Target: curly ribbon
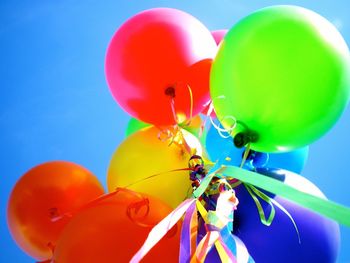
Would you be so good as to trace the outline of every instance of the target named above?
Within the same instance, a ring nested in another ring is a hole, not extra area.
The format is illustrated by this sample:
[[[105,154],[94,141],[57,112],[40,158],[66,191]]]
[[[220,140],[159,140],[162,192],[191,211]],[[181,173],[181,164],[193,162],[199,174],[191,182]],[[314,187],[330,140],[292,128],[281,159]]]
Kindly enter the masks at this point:
[[[270,226],[275,216],[275,207],[273,206],[276,206],[289,217],[296,231],[298,239],[299,244],[301,243],[299,231],[297,226],[293,218],[289,212],[280,204],[275,200],[271,198],[256,188],[252,185],[245,183],[244,184],[244,185],[248,192],[250,194],[254,201],[257,207],[260,219],[260,220],[264,225],[269,226]],[[268,219],[266,219],[265,213],[258,198],[256,197],[259,197],[268,204],[271,208],[270,214]]]
[[[249,184],[244,184],[245,187],[248,192],[251,196],[258,210],[259,216],[260,216],[260,220],[264,225],[269,226],[270,226],[274,218],[275,214],[275,209],[270,198],[266,195],[259,191],[251,185]],[[265,213],[261,204],[257,196],[259,197],[268,204],[271,208],[270,214],[267,220],[265,214]]]
[[[220,125],[222,124],[216,125],[212,117],[210,115],[210,121],[214,128],[216,129],[220,136],[221,137],[227,139],[225,138],[230,138],[232,135],[233,130],[235,129],[237,124],[237,120],[232,116],[225,116],[219,120],[220,122],[220,123],[227,119],[229,119],[233,120],[233,124],[234,123],[231,127],[227,128],[221,128]],[[227,135],[223,134],[226,133],[227,133]]]
[[[154,225],[144,224],[143,221],[148,215],[149,211],[149,200],[141,194],[126,188],[118,187],[115,191],[102,195],[92,200],[73,211],[60,214],[55,214],[51,220],[54,222],[62,219],[65,217],[72,217],[77,213],[85,209],[95,206],[99,203],[119,193],[123,192],[133,196],[139,199],[139,201],[132,202],[127,206],[126,211],[128,218],[136,224],[143,227],[151,227]],[[139,212],[143,209],[141,208],[145,208],[144,214],[140,216]]]
[[[187,126],[189,126],[191,123],[193,116],[193,93],[191,88],[188,84],[186,85],[189,93],[190,101],[190,116],[189,120],[184,124]]]
[[[196,149],[192,149],[187,142],[180,128],[180,126],[176,125],[164,129],[160,127],[156,127],[159,129],[158,138],[160,141],[165,142],[169,140],[170,141],[168,145],[169,146],[173,144],[177,146],[182,150],[190,155],[194,154],[196,153]]]
[[[231,119],[233,122],[232,126],[228,128],[221,128],[220,125],[222,124],[216,125],[213,119],[210,115],[214,109],[213,102],[215,100],[221,99],[225,99],[225,97],[226,96],[222,95],[215,98],[211,101],[210,106],[208,110],[207,117],[209,117],[210,121],[214,128],[218,131],[219,135],[223,138],[228,138],[232,136],[232,133],[233,131],[236,127],[238,122],[236,118],[233,116],[224,116],[223,118],[219,119],[219,121],[221,124],[224,120]],[[223,134],[226,133],[227,135]]]
[[[347,207],[329,200],[326,200],[316,196],[298,190],[275,179],[262,175],[258,173],[242,169],[242,168],[231,166],[223,166],[216,171],[211,173],[219,173],[228,178],[235,178],[241,181],[255,186],[272,193],[280,196],[301,206],[309,209],[312,211],[334,220],[343,225],[350,226],[350,208]]]

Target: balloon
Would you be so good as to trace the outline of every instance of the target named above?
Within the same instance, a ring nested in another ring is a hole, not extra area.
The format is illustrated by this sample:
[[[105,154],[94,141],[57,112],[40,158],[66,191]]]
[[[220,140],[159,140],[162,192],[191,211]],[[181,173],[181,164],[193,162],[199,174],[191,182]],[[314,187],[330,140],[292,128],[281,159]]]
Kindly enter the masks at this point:
[[[131,118],[128,123],[126,132],[125,133],[125,137],[127,137],[141,129],[151,126],[151,124],[145,123],[141,121],[134,118]]]
[[[308,157],[309,147],[305,145],[305,147],[290,152],[278,153],[271,153],[269,154],[257,152],[253,155],[250,156],[247,160],[247,164],[256,168],[261,167],[279,168],[291,171],[299,174],[303,169],[306,163]],[[206,142],[206,148],[210,158],[212,161],[216,161],[221,158],[224,162],[225,166],[226,165],[240,166],[245,149],[246,148],[237,148],[234,144],[232,138],[225,138],[221,137],[215,127],[211,127],[207,133]],[[224,160],[225,157],[229,157],[229,160]]]
[[[210,79],[210,90],[216,114],[226,129],[230,130],[238,146],[243,146],[250,141],[252,150],[263,152],[277,152],[288,151],[308,145],[317,140],[332,128],[348,104],[350,87],[350,57],[348,48],[343,38],[333,25],[324,18],[317,14],[304,8],[293,6],[273,6],[256,11],[243,19],[230,30],[223,40],[213,64]]]
[[[81,262],[90,263],[101,262],[106,263],[111,262],[129,262],[132,257],[142,245],[146,239],[152,227],[171,212],[171,208],[166,205],[162,202],[154,197],[121,191],[81,211],[74,216],[62,233],[56,247],[53,260],[58,263],[70,263]],[[178,262],[179,240],[180,227],[176,224],[173,229],[152,249],[142,262],[159,262],[159,258],[167,262]]]
[[[171,139],[161,140],[158,137],[164,136],[156,127],[150,127],[139,131],[126,138],[116,150],[110,162],[107,179],[108,190],[113,191],[118,187],[127,187],[136,191],[151,194],[167,203],[173,207],[178,206],[186,197],[191,186],[191,182],[189,178],[189,171],[168,172],[174,169],[178,169],[187,168],[189,159],[192,155],[187,152],[183,146],[178,145],[181,139],[175,136],[175,142],[171,144]],[[197,138],[188,132],[181,129],[182,132],[188,144],[190,144],[191,148],[195,149],[198,155],[202,154],[201,146]]]
[[[104,193],[104,189],[95,176],[86,169],[79,165],[70,162],[60,161],[52,161],[36,166],[23,175],[17,183],[11,193],[9,200],[7,214],[7,218],[9,229],[13,238],[21,249],[34,258],[38,260],[46,260],[52,258],[52,250],[64,226],[69,222],[70,218],[66,217],[56,220],[59,216],[73,212],[92,200]]]
[[[276,207],[276,214],[271,225],[267,227],[260,222],[258,211],[253,200],[243,186],[239,186],[235,191],[240,203],[234,215],[235,219],[234,224],[234,233],[244,242],[250,253],[256,262],[267,262],[271,263],[278,262],[296,262],[300,263],[313,262],[326,263],[336,262],[340,244],[340,238],[339,225],[333,221],[280,197],[276,196],[275,200],[285,208],[292,216],[296,224],[300,234],[300,245],[297,233],[291,221],[286,214]],[[296,174],[284,170],[276,169],[259,169],[259,172],[264,174],[282,179],[286,184],[291,185],[300,190],[317,196],[326,198],[316,186],[306,179]],[[267,204],[262,201],[261,203],[265,211],[269,211]]]
[[[218,45],[220,44],[226,34],[227,34],[228,30],[227,29],[224,29],[220,30],[216,30],[211,32],[212,36],[213,36],[216,43]]]
[[[217,51],[217,47],[213,38],[208,29],[194,17],[184,12],[175,9],[165,8],[155,8],[140,13],[131,18],[116,32],[109,45],[106,58],[105,70],[109,87],[114,97],[121,107],[131,115],[139,120],[157,125],[171,125],[190,117],[192,108],[193,115],[197,115],[209,100],[209,78],[211,63]],[[174,118],[172,107],[172,98],[175,103],[174,107],[179,121]],[[188,86],[191,90],[191,95]]]

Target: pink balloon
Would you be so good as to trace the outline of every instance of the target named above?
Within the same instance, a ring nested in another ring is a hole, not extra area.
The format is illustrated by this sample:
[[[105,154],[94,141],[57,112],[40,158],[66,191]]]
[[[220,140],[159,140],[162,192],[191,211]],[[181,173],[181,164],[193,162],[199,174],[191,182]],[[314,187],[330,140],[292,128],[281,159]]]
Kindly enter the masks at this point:
[[[215,41],[218,46],[228,31],[227,29],[223,29],[221,30],[216,30],[211,32],[212,36],[213,36]]]
[[[211,63],[217,51],[217,46],[210,32],[202,23],[192,16],[179,10],[167,8],[155,8],[137,14],[124,23],[116,33],[112,39],[107,52],[105,69],[109,87],[115,99],[124,110],[134,117],[147,123],[158,125],[168,125],[176,123],[171,106],[172,97],[175,103],[174,107],[177,115],[183,119],[199,113],[209,99],[209,79]],[[192,88],[190,92],[188,87]]]

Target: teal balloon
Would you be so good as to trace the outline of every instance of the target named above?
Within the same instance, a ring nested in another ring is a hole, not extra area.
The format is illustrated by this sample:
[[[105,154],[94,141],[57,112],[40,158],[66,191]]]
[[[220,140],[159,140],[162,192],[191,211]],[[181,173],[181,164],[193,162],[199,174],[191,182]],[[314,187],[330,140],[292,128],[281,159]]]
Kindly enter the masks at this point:
[[[340,117],[348,103],[350,91],[350,59],[349,50],[343,38],[334,25],[316,13],[301,7],[291,6],[272,6],[257,11],[244,18],[231,28],[222,41],[213,63],[210,78],[210,91],[216,114],[225,128],[230,129],[237,145],[243,145],[250,142],[252,149],[261,152],[279,152],[290,151],[310,144],[318,139],[331,129]]]
[[[300,174],[304,168],[308,158],[309,148],[310,147],[306,146],[290,152],[278,153],[267,153],[257,152],[251,155],[246,162],[246,169],[261,168],[277,168],[287,170],[295,173]],[[212,126],[207,133],[206,142],[206,149],[209,156],[212,161],[218,161],[226,165],[240,166],[244,154],[245,148],[237,148],[233,143],[232,138],[224,138],[220,136],[217,130]]]

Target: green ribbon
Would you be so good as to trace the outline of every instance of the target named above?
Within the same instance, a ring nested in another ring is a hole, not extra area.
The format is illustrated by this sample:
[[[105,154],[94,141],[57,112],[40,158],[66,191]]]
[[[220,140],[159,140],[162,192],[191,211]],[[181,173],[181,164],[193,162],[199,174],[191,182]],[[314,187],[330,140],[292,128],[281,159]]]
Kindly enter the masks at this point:
[[[341,224],[350,227],[350,208],[344,206],[329,200],[326,200],[316,196],[300,191],[275,179],[237,167],[231,166],[222,166],[210,175],[211,176],[210,181],[215,174],[218,173],[228,178],[234,178],[239,180],[246,184],[249,184],[285,198],[301,206],[309,209],[324,216],[334,220]],[[207,179],[206,177],[203,182]],[[209,184],[210,180],[207,185]]]
[[[244,185],[248,192],[251,196],[257,207],[259,213],[260,219],[263,224],[267,226],[270,226],[274,218],[275,214],[275,209],[272,203],[271,198],[266,195],[257,189],[253,186],[249,184],[244,184]],[[258,198],[259,197],[264,201],[271,207],[271,211],[269,216],[267,220],[265,214],[265,213],[261,204]]]
[[[202,180],[199,187],[194,191],[192,195],[194,198],[198,198],[199,197],[205,192],[209,185],[215,174],[216,173],[210,173]]]

